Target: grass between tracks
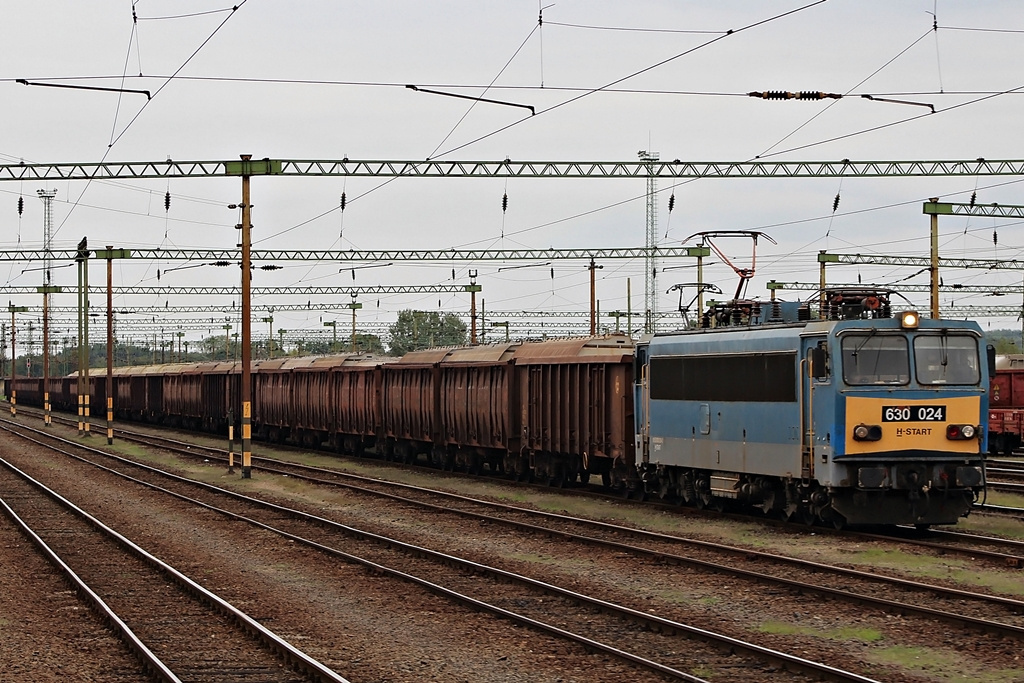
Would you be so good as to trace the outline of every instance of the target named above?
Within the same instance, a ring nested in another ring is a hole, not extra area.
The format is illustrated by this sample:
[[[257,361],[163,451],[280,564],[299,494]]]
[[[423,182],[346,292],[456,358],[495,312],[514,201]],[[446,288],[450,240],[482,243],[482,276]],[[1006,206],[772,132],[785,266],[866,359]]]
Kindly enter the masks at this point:
[[[836,541],[828,532],[800,527],[785,528],[767,527],[752,518],[750,522],[652,509],[623,501],[594,499],[565,495],[556,490],[547,491],[514,487],[497,480],[493,482],[450,477],[389,467],[370,459],[340,458],[320,452],[276,452],[266,444],[259,444],[257,454],[391,481],[440,488],[459,494],[532,507],[551,512],[602,520],[668,534],[748,547],[817,561],[933,581],[953,582],[968,589],[983,589],[1014,596],[1024,595],[1024,581],[1020,581],[1020,572],[969,560],[937,556],[927,551],[900,548],[898,543],[850,540]],[[244,491],[262,491],[287,498],[303,499],[318,504],[344,505],[347,496],[343,490],[311,489],[294,478],[268,475],[254,468],[253,479],[240,479],[240,454],[235,454],[235,474],[228,474],[222,462],[199,463],[153,451],[116,439],[112,450],[155,464],[170,463],[209,483],[230,484]],[[974,514],[956,527],[988,535],[1024,538],[1024,524],[1017,520]],[[1022,505],[1024,498],[1005,494],[999,504]],[[95,435],[84,442],[105,447],[105,437]],[[212,439],[196,439],[215,445],[227,445]],[[523,558],[524,561],[543,562],[544,558]]]

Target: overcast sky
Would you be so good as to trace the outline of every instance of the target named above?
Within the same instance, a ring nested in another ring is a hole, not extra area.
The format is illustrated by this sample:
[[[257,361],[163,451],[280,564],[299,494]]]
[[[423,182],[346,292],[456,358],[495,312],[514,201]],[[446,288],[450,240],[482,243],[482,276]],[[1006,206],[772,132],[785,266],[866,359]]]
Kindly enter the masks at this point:
[[[238,154],[287,159],[636,160],[640,150],[689,161],[810,160],[1021,159],[1024,133],[1024,17],[1019,2],[962,0],[688,1],[555,0],[542,10],[535,0],[437,1],[245,0],[235,8],[215,0],[0,0],[5,29],[0,66],[0,163],[238,159]],[[635,247],[645,244],[645,182],[641,180],[330,178],[254,178],[253,247],[307,249]],[[751,296],[767,298],[766,280],[816,282],[818,250],[926,256],[929,224],[920,207],[928,196],[956,202],[1024,204],[1020,177],[866,179],[658,181],[659,243],[674,246],[698,231],[763,230],[779,244],[761,241]],[[54,247],[68,248],[87,235],[91,246],[231,248],[239,215],[225,206],[241,199],[238,179],[173,179],[145,181],[0,184],[0,244],[6,249],[42,246],[43,212],[37,189],[56,189]],[[570,311],[588,308],[589,278],[585,262],[565,262],[498,272],[500,263],[456,264],[456,284],[477,269],[488,311]],[[1022,259],[1022,226],[1008,219],[944,217],[940,222],[942,257]],[[235,269],[202,267],[155,275],[183,263],[125,263],[117,265],[114,285],[233,285]],[[625,308],[628,279],[635,313],[643,307],[644,263],[608,260],[597,277],[602,312]],[[466,311],[469,295],[363,297],[360,321],[390,321],[404,308]],[[452,264],[400,265],[357,271],[355,285],[452,283]],[[253,285],[353,285],[351,272],[288,261],[280,272],[256,272]],[[831,281],[892,283],[915,273],[902,267],[841,266],[832,271]],[[943,282],[1020,287],[1019,272],[945,271]],[[230,304],[228,298],[130,296],[115,302],[119,306]],[[846,95],[821,101],[764,101],[745,94],[765,90],[816,91]],[[696,279],[692,269],[677,269],[658,276],[659,310],[678,306],[670,285]],[[3,264],[0,279],[7,285],[38,285],[42,276],[27,264]],[[275,326],[294,329],[348,316],[277,312]],[[153,96],[20,85],[14,79],[150,91]],[[533,106],[538,111],[414,92],[405,84]],[[1021,294],[942,298],[960,305],[1020,305]],[[738,278],[717,257],[704,276],[731,295]],[[749,267],[749,240],[719,240],[737,266]],[[74,285],[75,268],[55,269],[55,284]],[[1016,319],[981,320],[983,327],[1017,326]],[[264,306],[298,301],[279,296],[254,299]],[[7,296],[17,304],[37,304],[37,296]],[[935,107],[867,100],[863,94]],[[55,296],[55,305],[74,305],[74,296]],[[103,268],[95,266],[91,282],[102,282]],[[924,310],[927,294],[909,295]],[[926,285],[927,273],[908,281]]]

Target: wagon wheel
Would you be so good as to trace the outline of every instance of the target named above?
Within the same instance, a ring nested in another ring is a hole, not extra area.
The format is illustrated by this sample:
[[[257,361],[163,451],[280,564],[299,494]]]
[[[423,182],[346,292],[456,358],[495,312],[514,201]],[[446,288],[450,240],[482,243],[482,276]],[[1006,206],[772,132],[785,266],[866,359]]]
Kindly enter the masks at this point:
[[[549,473],[546,477],[546,485],[555,488],[564,488],[566,485],[566,478],[561,468],[557,468],[553,473]]]
[[[587,485],[590,479],[590,475],[589,471],[585,470],[581,470],[579,474],[579,480],[582,485]]]

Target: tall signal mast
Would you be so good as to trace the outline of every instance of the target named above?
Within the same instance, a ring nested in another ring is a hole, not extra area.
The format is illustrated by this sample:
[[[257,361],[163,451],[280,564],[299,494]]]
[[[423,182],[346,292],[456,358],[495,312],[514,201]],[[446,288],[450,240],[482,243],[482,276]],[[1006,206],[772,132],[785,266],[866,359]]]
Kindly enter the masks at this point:
[[[43,294],[43,371],[44,385],[43,390],[44,412],[44,426],[51,426],[49,391],[49,358],[50,354],[49,341],[49,306],[50,302],[52,259],[53,200],[56,194],[56,190],[49,190],[39,189],[37,193],[44,203],[44,255],[43,286],[39,289]]]
[[[642,150],[637,153],[641,161],[645,163],[647,172],[646,217],[646,245],[647,253],[645,259],[645,332],[650,333],[655,332],[655,322],[657,318],[657,306],[656,273],[657,263],[655,254],[658,233],[657,222],[657,205],[656,201],[657,187],[654,171],[654,162],[659,161],[659,153]]]

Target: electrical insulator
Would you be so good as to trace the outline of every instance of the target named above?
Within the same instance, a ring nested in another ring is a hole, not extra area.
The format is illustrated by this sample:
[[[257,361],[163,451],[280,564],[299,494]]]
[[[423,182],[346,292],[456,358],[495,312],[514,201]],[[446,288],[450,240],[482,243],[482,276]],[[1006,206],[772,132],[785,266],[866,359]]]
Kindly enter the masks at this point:
[[[273,264],[261,265],[260,269],[264,271],[274,271],[282,269],[284,267],[277,265]]]
[[[24,198],[23,196],[19,196],[18,201],[18,213],[20,217],[23,213],[24,207]]]
[[[160,281],[161,277],[161,272],[158,268],[156,275],[157,273],[157,280]]]
[[[347,202],[346,194],[344,191],[341,195],[340,200],[340,210],[343,211],[345,210]]]
[[[508,203],[508,197],[506,192],[504,195],[503,193],[502,204],[502,209],[503,213],[505,213],[507,209]]]
[[[454,268],[452,270],[452,274],[451,279],[454,281],[456,278],[456,272]]]
[[[976,199],[977,195],[976,190],[974,193],[973,191],[970,200],[970,205],[971,207],[975,206]]]
[[[554,276],[555,276],[554,272],[554,268],[552,267],[550,270],[550,276],[553,281]]]
[[[673,211],[675,202],[675,197],[674,193],[670,196],[668,204],[668,210],[670,213]]]
[[[759,92],[748,92],[748,96],[772,100],[796,99],[803,100],[819,100],[829,98],[836,99],[840,99],[843,95],[835,93],[828,93],[817,91],[802,91],[797,93],[784,91],[767,91]]]
[[[837,209],[839,205],[840,201],[840,195],[838,192],[834,199],[832,211],[833,211],[833,214]]]
[[[164,200],[165,212],[168,212],[171,204],[171,195],[169,189],[165,194]]]
[[[993,243],[996,247],[998,243],[998,235],[996,230],[993,230]]]

